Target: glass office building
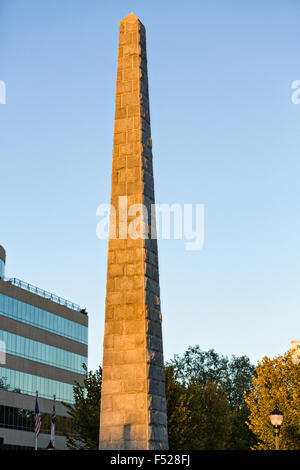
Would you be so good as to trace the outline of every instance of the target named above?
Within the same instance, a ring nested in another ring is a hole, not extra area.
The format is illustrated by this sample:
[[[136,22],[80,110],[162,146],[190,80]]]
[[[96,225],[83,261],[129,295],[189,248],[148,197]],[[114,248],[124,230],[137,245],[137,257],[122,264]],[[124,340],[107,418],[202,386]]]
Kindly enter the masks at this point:
[[[61,402],[73,403],[73,382],[83,383],[84,375],[83,363],[87,364],[88,320],[87,313],[75,304],[15,278],[7,279],[5,275],[5,250],[0,245],[0,345],[2,345],[2,353],[0,363],[0,442],[2,436],[4,449],[34,448],[34,440],[32,414],[34,409],[36,392],[38,392],[40,409],[43,420],[42,430],[39,439],[41,448],[45,448],[49,442],[50,422],[54,396],[58,423],[57,448],[65,448],[64,430],[71,426],[67,411]]]

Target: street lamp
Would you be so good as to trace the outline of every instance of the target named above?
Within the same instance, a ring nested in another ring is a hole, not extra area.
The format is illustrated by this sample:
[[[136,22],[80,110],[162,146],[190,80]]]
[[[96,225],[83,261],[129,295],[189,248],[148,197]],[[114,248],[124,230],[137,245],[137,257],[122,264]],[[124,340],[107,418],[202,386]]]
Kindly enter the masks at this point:
[[[279,451],[279,440],[280,428],[282,424],[283,420],[283,414],[279,409],[277,404],[276,404],[273,411],[269,415],[272,426],[273,425],[275,440],[275,449]]]

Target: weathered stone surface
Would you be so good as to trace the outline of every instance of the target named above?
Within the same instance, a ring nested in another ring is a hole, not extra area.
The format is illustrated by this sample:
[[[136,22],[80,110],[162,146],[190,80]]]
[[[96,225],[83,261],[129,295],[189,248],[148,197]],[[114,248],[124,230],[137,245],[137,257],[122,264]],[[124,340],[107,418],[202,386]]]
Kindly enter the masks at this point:
[[[150,123],[145,28],[132,12],[120,22],[113,153],[111,203],[116,208],[116,238],[109,238],[104,346],[103,353],[103,382],[100,423],[100,449],[167,449],[168,445],[161,320],[157,241],[151,238],[151,206],[154,202],[154,186],[152,164],[152,147]],[[133,204],[144,204],[148,210],[148,238],[128,238],[127,233],[129,225],[137,214],[128,213],[128,208]],[[126,212],[119,212],[120,196],[127,197]],[[123,227],[119,230],[119,221],[123,221]]]

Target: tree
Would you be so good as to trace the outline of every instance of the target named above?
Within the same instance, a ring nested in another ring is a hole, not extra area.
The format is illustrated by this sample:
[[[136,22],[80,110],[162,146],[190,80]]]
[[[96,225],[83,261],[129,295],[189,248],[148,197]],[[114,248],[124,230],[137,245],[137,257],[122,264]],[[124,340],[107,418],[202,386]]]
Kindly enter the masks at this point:
[[[8,378],[4,377],[1,377],[0,380],[0,390],[9,390],[10,386],[9,384],[6,384],[6,379]]]
[[[191,438],[197,430],[194,424],[193,426],[192,420],[191,397],[187,395],[185,385],[177,380],[174,374],[174,368],[171,366],[165,367],[166,387],[167,416],[168,428],[169,449],[185,450],[189,444]]]
[[[99,446],[100,403],[102,380],[102,371],[101,367],[94,372],[87,370],[87,366],[83,363],[83,368],[86,374],[86,378],[85,378],[82,386],[76,381],[73,388],[74,404],[63,403],[72,419],[72,432],[66,434],[67,442],[67,446],[69,450],[97,450]]]
[[[230,435],[230,413],[227,398],[224,392],[213,383],[209,383],[202,385],[195,380],[192,380],[188,383],[181,382],[175,377],[173,366],[166,367],[166,389],[168,426],[169,448],[175,450],[216,450],[226,448]]]
[[[244,393],[250,391],[252,377],[256,370],[247,356],[238,357],[234,356],[230,359],[220,355],[213,350],[203,351],[196,345],[187,349],[183,356],[175,355],[173,360],[170,363],[178,380],[184,383],[188,383],[194,379],[199,385],[204,386],[210,383],[216,384],[216,389],[221,390],[226,394],[230,410],[230,417],[231,439],[227,443],[227,449],[243,450],[247,450],[256,443],[255,437],[251,430],[247,427],[246,422],[249,412],[245,402]]]
[[[230,413],[227,397],[223,390],[214,383],[208,383],[202,386],[195,381],[192,381],[189,386],[189,390],[194,398],[193,402],[193,414],[194,422],[197,422],[202,445],[198,448],[205,450],[222,450],[227,448],[231,436]]]
[[[178,378],[184,381],[188,381],[192,378],[196,379],[199,384],[204,385],[210,382],[216,384],[224,390],[228,397],[231,408],[236,408],[244,403],[244,390],[249,391],[253,374],[255,369],[247,356],[243,356],[239,357],[233,356],[230,360],[226,357],[218,354],[213,349],[206,351],[202,351],[198,345],[193,346],[189,346],[187,350],[182,357],[175,355],[173,360],[170,361]]]
[[[248,423],[249,428],[255,433],[260,441],[252,448],[263,450],[269,450],[274,449],[274,440],[273,429],[269,419],[269,415],[273,408],[277,404],[284,415],[284,420],[280,432],[280,448],[283,450],[300,450],[300,364],[293,363],[291,353],[287,353],[282,356],[280,355],[272,359],[264,357],[262,361],[258,363],[256,370],[256,374],[253,378],[250,392],[246,394],[246,402],[249,408],[250,412]]]
[[[258,442],[254,434],[247,425],[247,420],[249,416],[249,409],[245,403],[238,408],[231,410],[230,424],[231,428],[231,438],[227,448],[229,450],[250,450]]]

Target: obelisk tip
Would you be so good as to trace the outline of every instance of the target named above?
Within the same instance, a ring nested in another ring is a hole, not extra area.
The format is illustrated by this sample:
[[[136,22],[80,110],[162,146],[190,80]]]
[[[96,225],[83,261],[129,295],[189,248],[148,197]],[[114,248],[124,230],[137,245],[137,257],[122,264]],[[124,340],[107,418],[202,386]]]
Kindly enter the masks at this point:
[[[138,17],[132,12],[130,14],[121,20],[122,23],[124,21],[129,22],[135,22],[139,21]]]

